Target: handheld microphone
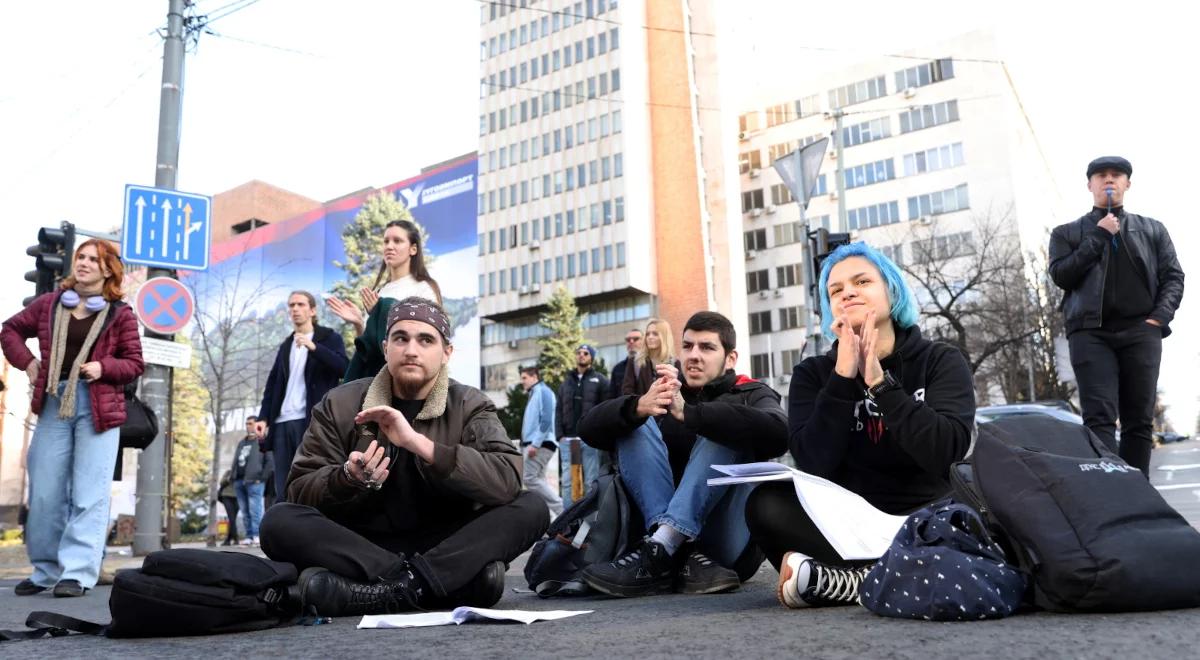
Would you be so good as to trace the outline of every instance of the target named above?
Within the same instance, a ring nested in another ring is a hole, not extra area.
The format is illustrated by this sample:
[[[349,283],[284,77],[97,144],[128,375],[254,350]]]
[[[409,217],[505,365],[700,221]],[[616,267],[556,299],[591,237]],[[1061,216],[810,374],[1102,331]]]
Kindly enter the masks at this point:
[[[1112,187],[1107,187],[1105,190],[1107,198],[1107,210],[1111,215],[1112,201],[1114,190]]]

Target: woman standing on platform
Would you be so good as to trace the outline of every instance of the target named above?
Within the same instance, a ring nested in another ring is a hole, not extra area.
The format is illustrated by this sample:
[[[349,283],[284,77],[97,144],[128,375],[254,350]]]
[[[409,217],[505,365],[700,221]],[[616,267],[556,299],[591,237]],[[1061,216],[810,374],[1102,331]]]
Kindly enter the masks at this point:
[[[383,243],[383,261],[373,286],[361,290],[363,309],[349,301],[330,296],[325,300],[333,313],[353,326],[356,334],[355,351],[344,378],[344,382],[366,377],[374,377],[385,363],[381,347],[384,337],[387,312],[395,302],[414,296],[425,298],[442,304],[441,289],[426,269],[419,226],[409,220],[393,220],[386,224]]]

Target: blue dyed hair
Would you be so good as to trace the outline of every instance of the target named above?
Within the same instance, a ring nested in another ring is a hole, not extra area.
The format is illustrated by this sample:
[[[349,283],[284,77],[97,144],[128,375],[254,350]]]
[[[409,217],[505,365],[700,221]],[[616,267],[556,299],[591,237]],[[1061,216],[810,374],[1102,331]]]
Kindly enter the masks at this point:
[[[882,253],[863,242],[856,242],[840,246],[823,261],[818,284],[818,294],[820,298],[821,318],[821,329],[824,335],[831,340],[837,339],[831,330],[833,316],[828,289],[828,280],[831,269],[839,262],[850,257],[862,257],[871,262],[877,269],[886,283],[890,307],[890,318],[903,329],[916,325],[919,313],[914,296],[895,263]]]

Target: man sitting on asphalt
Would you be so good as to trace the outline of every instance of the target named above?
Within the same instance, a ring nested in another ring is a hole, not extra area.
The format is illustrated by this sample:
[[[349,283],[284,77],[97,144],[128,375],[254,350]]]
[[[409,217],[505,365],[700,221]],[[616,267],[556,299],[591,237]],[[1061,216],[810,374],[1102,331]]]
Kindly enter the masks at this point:
[[[302,571],[298,586],[303,605],[329,617],[470,605],[489,607],[503,596],[505,565],[529,548],[549,524],[547,506],[535,493],[521,491],[521,457],[504,430],[489,399],[480,390],[449,380],[447,365],[452,353],[449,320],[439,304],[420,298],[406,298],[390,308],[383,350],[387,367],[374,377],[349,382],[331,391],[313,411],[312,419],[287,480],[287,501],[270,508],[262,522],[262,548],[270,558],[296,564]]]
[[[694,314],[684,327],[682,341],[683,387],[673,364],[658,365],[658,378],[644,396],[629,395],[603,402],[580,420],[579,433],[585,442],[600,449],[615,450],[622,477],[651,534],[637,548],[612,562],[591,565],[583,571],[583,579],[597,591],[627,598],[676,590],[682,593],[716,593],[735,589],[756,571],[764,556],[751,542],[744,514],[745,502],[754,484],[708,487],[707,478],[717,476],[709,466],[772,459],[787,449],[787,420],[778,395],[771,387],[734,372],[736,335],[732,323],[719,313],[705,311]]]

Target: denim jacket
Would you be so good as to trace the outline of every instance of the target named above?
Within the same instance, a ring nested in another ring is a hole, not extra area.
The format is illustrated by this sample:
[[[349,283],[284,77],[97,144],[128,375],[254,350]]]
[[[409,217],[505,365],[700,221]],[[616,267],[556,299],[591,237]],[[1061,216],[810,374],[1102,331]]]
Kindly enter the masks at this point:
[[[543,382],[539,381],[529,390],[529,397],[523,416],[521,444],[540,447],[547,443],[553,446],[555,442],[555,416],[556,402],[554,393]]]

